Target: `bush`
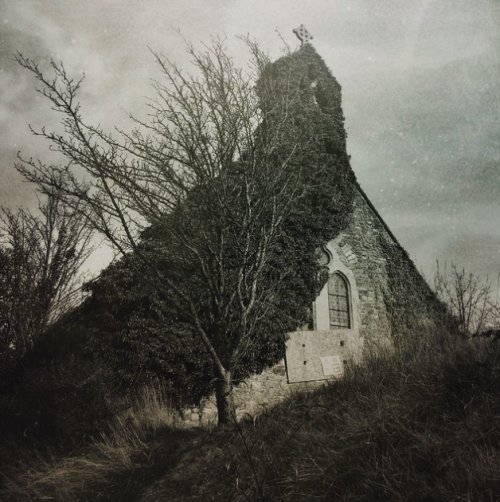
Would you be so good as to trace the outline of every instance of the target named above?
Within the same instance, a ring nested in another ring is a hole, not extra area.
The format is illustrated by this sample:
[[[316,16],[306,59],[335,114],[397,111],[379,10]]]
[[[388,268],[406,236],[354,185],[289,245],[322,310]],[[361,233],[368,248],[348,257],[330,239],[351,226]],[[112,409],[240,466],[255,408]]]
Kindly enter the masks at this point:
[[[52,362],[46,366],[31,368],[18,368],[15,383],[7,389],[4,385],[0,391],[0,444],[9,440],[29,446],[36,446],[42,449],[46,446],[71,448],[80,443],[87,436],[95,434],[116,412],[113,393],[113,376],[109,371],[92,361],[86,361],[72,358],[64,362]]]

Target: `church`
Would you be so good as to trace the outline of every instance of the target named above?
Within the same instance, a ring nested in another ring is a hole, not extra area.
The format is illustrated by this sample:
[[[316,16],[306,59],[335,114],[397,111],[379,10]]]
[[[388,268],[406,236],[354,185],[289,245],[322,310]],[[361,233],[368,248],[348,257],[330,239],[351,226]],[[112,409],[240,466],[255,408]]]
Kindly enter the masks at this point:
[[[284,399],[294,389],[308,389],[342,376],[344,365],[349,361],[360,361],[365,351],[395,346],[401,338],[436,325],[442,318],[443,310],[435,295],[410,258],[368,198],[356,180],[348,224],[320,250],[321,262],[327,276],[325,283],[311,308],[312,318],[308,326],[289,334],[285,358],[281,363],[238,385],[233,391],[238,415],[253,414]],[[287,58],[294,57],[294,71],[300,74],[301,84],[310,87],[315,106],[321,107],[335,148],[347,157],[346,137],[343,121],[340,85],[310,43],[311,37],[302,25],[296,32],[303,43],[298,51],[272,64],[279,66]],[[209,420],[215,412],[214,403],[207,401],[199,416]]]

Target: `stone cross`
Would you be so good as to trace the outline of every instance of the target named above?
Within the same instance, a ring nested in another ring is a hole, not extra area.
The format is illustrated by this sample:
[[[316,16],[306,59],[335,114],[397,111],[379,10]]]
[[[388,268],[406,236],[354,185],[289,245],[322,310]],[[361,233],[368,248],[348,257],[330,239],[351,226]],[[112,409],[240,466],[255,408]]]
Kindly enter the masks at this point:
[[[294,29],[293,28],[293,33],[295,33],[297,37],[301,40],[301,45],[308,42],[313,39],[313,37],[307,30],[303,24],[301,24],[298,28]]]

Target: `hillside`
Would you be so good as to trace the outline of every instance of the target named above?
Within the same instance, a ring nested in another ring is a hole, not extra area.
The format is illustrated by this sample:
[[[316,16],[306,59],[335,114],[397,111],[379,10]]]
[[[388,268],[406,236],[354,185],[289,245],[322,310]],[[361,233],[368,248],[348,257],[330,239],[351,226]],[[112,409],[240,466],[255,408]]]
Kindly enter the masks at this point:
[[[177,429],[164,403],[151,391],[130,409],[115,417],[107,433],[64,456],[45,454],[24,456],[18,452],[2,475],[0,499],[5,502],[38,500],[139,502],[224,501],[396,501],[410,500],[431,501],[496,501],[500,495],[500,426],[500,345],[485,339],[469,340],[419,334],[403,351],[368,357],[365,365],[349,367],[344,378],[308,395],[298,394],[262,415],[222,429]]]

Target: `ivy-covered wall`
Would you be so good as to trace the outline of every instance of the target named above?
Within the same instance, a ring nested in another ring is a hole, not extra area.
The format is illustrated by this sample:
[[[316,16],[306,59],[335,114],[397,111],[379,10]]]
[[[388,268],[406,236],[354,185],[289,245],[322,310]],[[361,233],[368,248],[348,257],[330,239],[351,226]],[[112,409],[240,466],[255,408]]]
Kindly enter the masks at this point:
[[[359,316],[352,334],[346,329],[341,330],[304,332],[301,340],[318,341],[317,353],[338,355],[343,362],[350,357],[362,356],[362,351],[397,345],[405,336],[418,336],[422,329],[442,328],[445,314],[441,304],[408,255],[389,230],[359,187],[355,195],[349,225],[327,247],[335,250],[336,258],[341,261],[342,270],[350,269],[351,295],[358,297],[352,304],[356,311],[351,314]],[[285,361],[283,361],[273,367],[244,381],[235,388],[234,397],[238,417],[253,416],[282,401],[289,393],[311,390],[322,385],[326,385],[328,381],[310,381],[288,384]],[[213,400],[209,399],[202,402],[202,406],[186,411],[185,422],[192,425],[216,421],[216,406]],[[287,357],[287,364],[303,364],[302,360],[294,362]],[[308,357],[314,357],[314,350],[308,353]]]
[[[311,148],[311,162],[325,162],[325,184],[315,195],[318,200],[315,209],[314,196],[307,208],[298,215],[297,231],[312,232],[316,237],[321,233],[317,227],[321,225],[325,226],[323,246],[330,249],[336,256],[327,273],[334,273],[337,268],[350,282],[352,329],[295,332],[292,336],[296,335],[300,348],[318,341],[317,350],[308,348],[307,354],[296,350],[291,358],[287,351],[287,364],[317,363],[316,374],[322,372],[318,361],[303,360],[327,355],[336,357],[343,362],[351,356],[358,359],[364,350],[396,344],[406,336],[416,336],[421,327],[430,329],[443,323],[444,309],[429,286],[355,180],[346,150],[346,135],[341,104],[341,87],[321,58],[310,44],[304,44],[300,50],[277,61],[268,67],[276,96],[280,95],[280,86],[292,86],[299,89],[300,101],[293,109],[291,120],[303,121],[305,136],[303,148]],[[280,401],[293,390],[313,388],[325,382],[312,382],[288,384],[285,361],[239,384],[234,393],[237,416],[252,415]],[[188,412],[186,418],[189,423],[215,420],[216,412],[215,403],[208,399],[199,407]],[[326,197],[328,203],[320,202],[320,197]]]
[[[336,250],[341,260],[352,272],[356,279],[357,294],[359,295],[360,337],[364,339],[365,347],[389,343],[398,343],[404,336],[415,336],[419,327],[441,326],[444,319],[444,310],[433,291],[419,272],[407,253],[401,246],[377,213],[362,191],[358,189],[354,202],[349,227],[331,243]]]
[[[273,86],[272,92],[267,91],[265,95],[272,95],[273,104],[280,100],[280,95],[291,96],[290,88],[297,90],[299,101],[294,102],[291,120],[303,120],[306,135],[310,129],[314,130],[315,136],[319,150],[342,157],[346,156],[346,134],[344,126],[344,117],[341,105],[341,87],[321,57],[311,44],[304,44],[299,50],[284,57],[271,64],[266,71],[271,73],[270,78],[262,80]],[[307,123],[309,118],[313,119],[311,123]]]

